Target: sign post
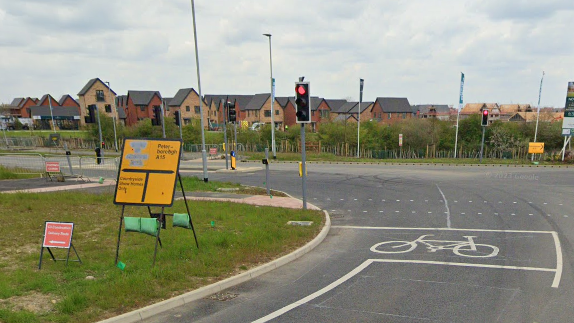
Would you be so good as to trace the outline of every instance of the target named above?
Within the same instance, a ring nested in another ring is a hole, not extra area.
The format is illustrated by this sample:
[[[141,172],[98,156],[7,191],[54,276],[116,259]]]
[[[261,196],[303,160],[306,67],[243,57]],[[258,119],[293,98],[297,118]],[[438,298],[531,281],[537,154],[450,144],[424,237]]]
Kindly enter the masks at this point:
[[[44,248],[47,249],[53,261],[62,260],[65,259],[56,259],[50,248],[59,248],[68,249],[66,260],[66,265],[69,263],[70,249],[73,249],[78,259],[73,261],[81,262],[80,258],[75,248],[72,243],[72,239],[74,223],[66,222],[58,222],[46,221],[43,240],[41,250],[39,264],[39,269],[41,269]]]
[[[565,136],[564,145],[561,151],[562,155],[562,161],[564,161],[566,147],[571,140],[572,133],[574,133],[574,82],[569,82],[568,85],[566,101],[563,121],[562,130],[562,135]]]

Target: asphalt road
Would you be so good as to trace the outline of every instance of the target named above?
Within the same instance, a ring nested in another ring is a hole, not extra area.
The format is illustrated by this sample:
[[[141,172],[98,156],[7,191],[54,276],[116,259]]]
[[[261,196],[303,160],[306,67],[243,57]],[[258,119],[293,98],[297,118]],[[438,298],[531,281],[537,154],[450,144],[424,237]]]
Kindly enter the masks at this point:
[[[203,299],[152,317],[144,322],[472,322],[572,322],[574,317],[573,262],[574,223],[572,169],[489,167],[354,165],[333,165],[309,164],[308,202],[330,211],[333,227],[325,241],[311,253],[283,267],[226,291],[217,298],[224,300]],[[271,164],[271,187],[301,198],[301,183],[296,164]],[[209,173],[209,179],[241,182],[264,187],[265,171],[250,173]],[[189,170],[183,173],[201,177],[201,172]]]

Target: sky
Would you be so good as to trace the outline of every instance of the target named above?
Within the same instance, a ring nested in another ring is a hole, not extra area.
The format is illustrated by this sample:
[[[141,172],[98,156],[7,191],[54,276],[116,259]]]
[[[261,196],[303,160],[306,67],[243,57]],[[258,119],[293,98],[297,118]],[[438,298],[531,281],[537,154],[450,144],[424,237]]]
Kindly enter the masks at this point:
[[[364,79],[363,101],[373,101],[378,97],[407,97],[411,104],[446,104],[458,106],[461,72],[465,73],[464,102],[529,103],[537,106],[541,79],[544,71],[541,106],[564,107],[568,82],[574,80],[574,7],[571,0],[306,0],[195,0],[198,51],[202,94],[254,94],[270,92],[269,38],[262,34],[271,34],[272,69],[276,84],[276,96],[294,96],[294,81],[303,75],[310,84],[311,95],[332,99],[359,100],[359,79]],[[98,77],[109,82],[116,94],[127,94],[127,90],[157,90],[165,97],[173,97],[178,89],[194,87],[199,93],[191,0],[0,0],[0,103],[9,103],[16,97],[40,97],[48,92],[58,99],[61,95],[70,94],[74,97],[90,79]]]

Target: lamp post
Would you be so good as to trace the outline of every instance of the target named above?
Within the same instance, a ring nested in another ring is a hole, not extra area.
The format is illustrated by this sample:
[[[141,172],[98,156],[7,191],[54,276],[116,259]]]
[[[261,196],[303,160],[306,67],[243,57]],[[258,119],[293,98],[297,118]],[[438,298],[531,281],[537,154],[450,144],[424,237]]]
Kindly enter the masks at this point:
[[[270,83],[271,91],[270,89],[271,109],[271,121],[272,129],[271,127],[272,145],[272,149],[273,159],[276,159],[275,135],[274,111],[273,107],[274,101],[274,83],[272,65],[272,59],[271,34],[262,34],[267,37],[268,37],[269,41],[269,45],[270,65]]]
[[[540,83],[539,96],[538,100],[537,115],[535,131],[534,142],[536,142],[537,138],[537,133],[539,120],[540,108],[541,93],[542,89],[543,79],[545,74],[544,71],[543,72]],[[534,161],[534,154],[531,154],[531,161]]]
[[[195,45],[195,53],[197,74],[199,95],[200,119],[201,132],[202,140],[202,154],[203,170],[204,182],[208,182],[207,163],[207,157],[205,147],[204,121],[203,118],[203,100],[201,86],[200,73],[200,69],[198,51],[198,47],[196,27],[196,21],[194,4],[194,0],[191,0],[192,13],[193,23],[194,41]]]
[[[112,97],[110,83],[108,80],[108,82],[104,82],[107,84],[109,92],[110,99],[112,104],[111,103],[112,112],[114,115],[112,116],[113,120],[114,140],[114,146],[116,153],[118,150],[117,136],[116,127],[116,122],[119,118],[118,117],[118,112],[116,107],[115,106],[115,99]]]

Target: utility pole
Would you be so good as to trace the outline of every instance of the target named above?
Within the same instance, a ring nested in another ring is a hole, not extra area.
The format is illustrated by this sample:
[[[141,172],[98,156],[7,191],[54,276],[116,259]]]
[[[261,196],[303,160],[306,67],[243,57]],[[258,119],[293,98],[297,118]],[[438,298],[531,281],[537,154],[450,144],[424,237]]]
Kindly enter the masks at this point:
[[[357,158],[360,158],[360,123],[361,107],[363,92],[364,79],[360,79],[360,93],[359,100],[358,115],[357,119],[358,123],[358,127],[357,131],[358,135],[357,152]]]
[[[463,101],[463,97],[464,77],[465,79],[464,73],[461,72],[460,92],[459,95],[459,106],[457,110],[456,135],[455,133],[455,143],[454,158],[458,157],[457,156],[457,145],[458,141],[459,121],[460,111],[462,108]]]
[[[119,118],[118,112],[115,103],[115,99],[112,97],[110,83],[108,80],[108,82],[104,82],[108,85],[109,94],[111,102],[113,124],[114,136],[114,146],[116,153],[118,150],[117,134],[116,129],[116,121],[120,119]]]
[[[269,44],[270,66],[270,75],[271,89],[270,93],[271,107],[271,129],[272,145],[272,149],[273,159],[276,159],[275,133],[274,112],[273,103],[274,105],[274,95],[275,81],[273,77],[272,61],[271,40],[272,35],[270,34],[262,34],[265,36],[269,38]]]
[[[220,104],[222,105],[223,113],[223,120],[224,140],[225,147],[224,152],[225,156],[226,170],[230,169],[229,168],[228,154],[227,152],[229,148],[228,144],[227,135],[227,128],[226,126],[228,117],[227,114],[227,101],[223,99],[221,99]]]
[[[537,133],[539,120],[540,108],[541,95],[543,80],[545,74],[543,70],[542,77],[540,83],[539,94],[537,112],[537,117],[536,122],[535,133],[534,142],[536,142],[537,138]],[[531,161],[534,161],[534,154],[532,154],[531,157]]]

